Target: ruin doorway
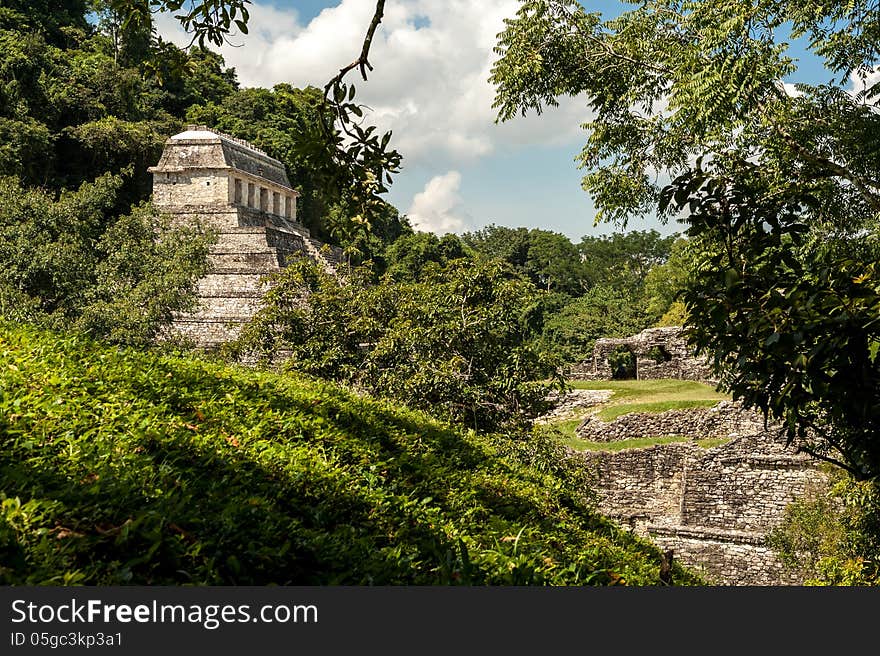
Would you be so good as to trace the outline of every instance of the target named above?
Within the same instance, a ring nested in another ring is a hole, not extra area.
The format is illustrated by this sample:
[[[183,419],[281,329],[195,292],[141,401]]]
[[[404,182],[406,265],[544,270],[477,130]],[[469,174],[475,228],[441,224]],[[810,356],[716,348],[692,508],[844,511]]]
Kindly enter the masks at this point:
[[[637,378],[637,367],[636,356],[632,349],[622,345],[617,347],[609,353],[607,361],[611,371],[611,376],[612,380],[631,380]]]

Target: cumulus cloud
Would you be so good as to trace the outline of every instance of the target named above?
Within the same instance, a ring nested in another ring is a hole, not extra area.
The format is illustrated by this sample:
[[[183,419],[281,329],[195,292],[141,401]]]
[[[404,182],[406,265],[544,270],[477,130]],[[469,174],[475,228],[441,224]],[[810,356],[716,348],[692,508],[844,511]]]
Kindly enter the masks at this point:
[[[414,229],[424,232],[433,232],[439,234],[458,231],[462,229],[471,222],[470,217],[463,207],[460,193],[461,175],[458,171],[452,170],[442,175],[433,177],[426,185],[423,191],[416,194],[406,215]]]
[[[582,137],[579,126],[589,117],[584,101],[564,99],[560,107],[547,110],[542,116],[522,118],[505,124],[495,125],[494,90],[488,79],[493,61],[497,33],[503,29],[503,18],[515,15],[518,0],[400,0],[388,4],[369,56],[375,69],[365,83],[353,72],[348,78],[358,87],[358,99],[373,110],[367,119],[383,131],[393,130],[393,145],[404,155],[404,164],[450,168],[491,155],[503,144],[524,145],[534,144],[561,145]],[[326,8],[306,25],[301,22],[295,12],[256,3],[252,5],[249,33],[233,39],[244,47],[225,46],[220,50],[229,66],[234,66],[243,85],[270,87],[279,82],[322,87],[339,69],[356,57],[374,8],[373,0],[343,0],[336,6]],[[157,19],[158,33],[182,45],[188,42],[168,15]]]

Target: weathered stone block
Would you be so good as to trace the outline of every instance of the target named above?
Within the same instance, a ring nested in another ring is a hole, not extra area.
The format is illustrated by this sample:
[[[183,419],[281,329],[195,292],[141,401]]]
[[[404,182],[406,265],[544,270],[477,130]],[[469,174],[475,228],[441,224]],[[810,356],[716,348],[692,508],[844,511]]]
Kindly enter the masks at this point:
[[[765,535],[781,521],[788,504],[802,497],[808,489],[827,485],[827,475],[814,460],[789,448],[776,432],[761,432],[739,438],[714,449],[703,449],[689,442],[612,452],[571,453],[592,475],[592,488],[600,494],[600,510],[665,548],[672,548],[683,563],[703,571],[711,582],[726,585],[773,585],[798,583],[796,574],[786,572],[766,544]]]

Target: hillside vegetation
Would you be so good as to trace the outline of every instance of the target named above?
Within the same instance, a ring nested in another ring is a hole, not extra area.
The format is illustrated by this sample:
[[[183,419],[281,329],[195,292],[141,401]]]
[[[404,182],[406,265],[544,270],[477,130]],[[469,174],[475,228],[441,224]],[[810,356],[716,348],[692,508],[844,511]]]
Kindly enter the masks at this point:
[[[356,396],[330,384],[192,359],[103,346],[83,339],[0,323],[0,584],[615,584],[660,585],[660,552],[594,513],[588,500],[558,474],[542,473],[520,461],[510,439],[458,431],[413,412]],[[682,585],[698,581],[675,565],[671,580]]]

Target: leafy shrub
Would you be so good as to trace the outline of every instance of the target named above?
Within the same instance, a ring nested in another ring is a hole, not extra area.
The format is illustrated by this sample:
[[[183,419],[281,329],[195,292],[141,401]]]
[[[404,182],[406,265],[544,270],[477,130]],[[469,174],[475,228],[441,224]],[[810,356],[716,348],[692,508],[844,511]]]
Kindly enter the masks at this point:
[[[301,259],[285,269],[267,296],[265,307],[255,318],[233,350],[258,353],[267,360],[280,350],[288,354],[286,368],[354,385],[363,390],[426,411],[440,418],[487,431],[525,422],[547,409],[547,392],[564,384],[553,363],[534,343],[540,330],[542,293],[525,280],[509,272],[501,262],[480,260],[455,260],[442,267],[427,264],[416,281],[397,281],[389,277],[373,285],[367,271],[354,271],[345,279],[325,274],[310,260]]]
[[[783,523],[769,534],[769,544],[775,549],[786,566],[801,571],[807,585],[877,585],[880,581],[880,489],[876,482],[855,480],[837,469],[829,488],[813,491],[803,499],[791,504],[786,510]]]
[[[613,338],[630,336],[648,327],[654,321],[646,312],[640,295],[623,286],[610,284],[593,286],[587,293],[566,305],[547,320],[542,339],[545,348],[560,355],[566,363],[582,362],[591,358],[596,340],[607,337]]]
[[[39,322],[52,327],[78,330],[119,343],[143,345],[151,343],[161,327],[171,321],[174,312],[191,308],[195,298],[195,283],[207,271],[207,253],[211,235],[197,226],[176,228],[145,204],[120,217],[115,208],[123,178],[107,174],[73,192],[64,192],[57,200],[45,191],[23,188],[15,178],[0,178],[0,315],[13,320]]]

